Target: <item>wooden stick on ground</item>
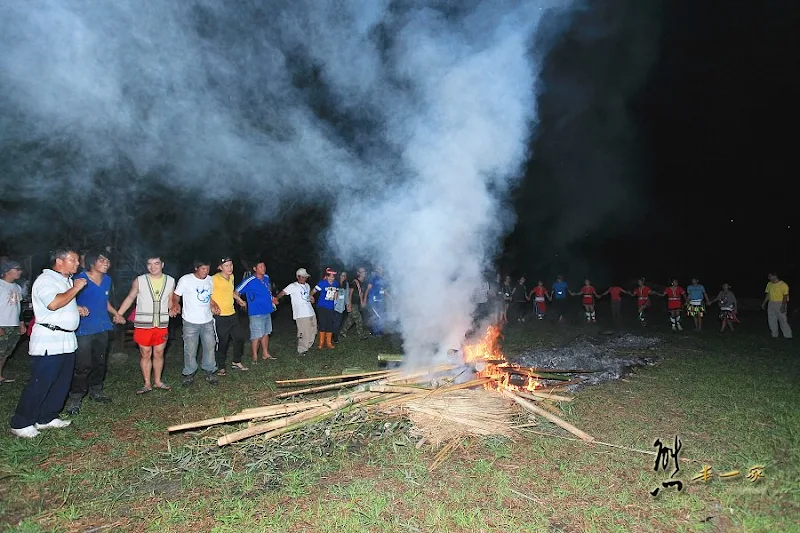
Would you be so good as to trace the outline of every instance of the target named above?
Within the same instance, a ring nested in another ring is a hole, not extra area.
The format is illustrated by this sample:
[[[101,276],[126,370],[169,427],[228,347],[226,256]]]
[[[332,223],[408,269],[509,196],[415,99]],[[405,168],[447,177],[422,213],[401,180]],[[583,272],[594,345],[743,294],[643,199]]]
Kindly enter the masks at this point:
[[[571,402],[574,398],[548,393],[541,393],[536,391],[522,392],[518,391],[515,393],[521,396],[521,397],[535,401],[539,399],[545,399],[555,401]]]
[[[551,422],[566,430],[587,442],[592,442],[596,439],[571,424],[543,409],[537,406],[532,402],[521,397],[510,391],[501,388],[501,394],[512,399],[524,408],[532,412],[545,418]]]
[[[323,402],[317,402],[310,404],[304,402],[295,404],[287,404],[257,408],[249,411],[227,416],[213,418],[171,426],[167,428],[167,432],[173,432],[191,429],[206,427],[219,424],[224,424],[249,420],[256,418],[267,417],[277,417],[311,409],[323,405]]]
[[[394,375],[396,372],[386,372],[382,374],[370,376],[346,382],[336,383],[292,391],[279,394],[274,397],[279,398],[283,398],[295,396],[302,394],[319,392],[324,391],[347,387],[356,384],[380,380]]]
[[[257,425],[220,437],[217,442],[219,447],[257,435],[265,433],[294,424],[298,422],[309,420],[325,413],[337,411],[348,405],[376,397],[380,393],[356,393],[351,395],[341,397],[336,399],[325,405],[301,412],[289,417]]]
[[[276,380],[275,383],[278,387],[287,386],[291,386],[297,384],[313,383],[323,381],[346,380],[374,375],[384,374],[388,372],[387,370],[364,372],[352,374],[346,374],[327,376],[287,380]]]
[[[276,404],[244,409],[237,414],[244,414],[258,412],[262,412],[284,406],[284,405],[297,406],[306,406],[309,408],[325,404],[336,398],[336,395],[329,397],[303,401],[291,402],[283,404]]]
[[[420,387],[403,386],[387,385],[369,385],[369,391],[373,392],[392,393],[413,394],[430,391],[432,389],[428,389]]]

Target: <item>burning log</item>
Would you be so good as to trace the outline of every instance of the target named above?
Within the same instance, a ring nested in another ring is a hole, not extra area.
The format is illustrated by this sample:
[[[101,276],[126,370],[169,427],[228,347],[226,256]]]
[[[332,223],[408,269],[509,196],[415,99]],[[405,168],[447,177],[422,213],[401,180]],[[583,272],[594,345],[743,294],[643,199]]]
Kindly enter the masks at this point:
[[[574,435],[587,442],[593,442],[595,439],[571,424],[563,420],[557,416],[537,406],[532,402],[521,397],[511,391],[501,389],[501,394],[513,400],[524,408],[536,414],[545,418],[551,422],[568,431]]]

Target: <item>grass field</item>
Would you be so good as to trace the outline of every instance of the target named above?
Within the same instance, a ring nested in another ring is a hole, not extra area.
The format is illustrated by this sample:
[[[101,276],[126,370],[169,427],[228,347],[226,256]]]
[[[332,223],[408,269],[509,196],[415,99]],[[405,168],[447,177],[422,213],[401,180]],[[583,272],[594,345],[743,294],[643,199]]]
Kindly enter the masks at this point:
[[[671,334],[659,325],[647,329],[665,340],[657,349],[658,365],[640,368],[622,380],[581,390],[573,403],[562,405],[563,417],[603,442],[652,451],[656,437],[670,447],[676,435],[682,440],[681,457],[697,461],[679,463],[683,489],[663,488],[656,498],[649,493],[671,474],[654,470],[654,456],[522,431],[515,439],[466,440],[434,471],[429,470],[436,452],[426,447],[418,450],[399,428],[337,440],[334,434],[325,445],[270,447],[271,454],[258,453],[257,441],[203,452],[204,437],[219,435],[219,428],[200,434],[166,435],[167,425],[225,414],[272,402],[273,380],[337,373],[347,367],[376,368],[376,353],[399,350],[386,339],[346,340],[333,351],[324,351],[299,361],[293,354],[293,324],[284,318],[277,320],[273,344],[278,361],[256,364],[249,373],[230,373],[214,388],[199,380],[189,389],[179,387],[182,343],[174,341],[168,353],[165,379],[174,389],[135,396],[141,380],[136,352],[110,366],[106,389],[115,401],[109,407],[88,401],[69,429],[50,430],[32,441],[13,438],[5,429],[0,434],[0,523],[9,531],[753,531],[800,531],[800,368],[797,341],[771,340],[763,316],[755,315],[734,335],[718,335],[714,319],[704,333]],[[555,345],[598,328],[537,323],[510,327],[504,345],[508,356],[530,347]],[[0,417],[6,424],[27,376],[27,356],[20,350],[7,366],[7,373],[19,381],[0,387]],[[707,464],[714,474],[741,469],[738,479],[690,482]],[[764,478],[754,482],[745,478],[750,466],[763,465]],[[542,420],[534,430],[569,437],[566,433]]]

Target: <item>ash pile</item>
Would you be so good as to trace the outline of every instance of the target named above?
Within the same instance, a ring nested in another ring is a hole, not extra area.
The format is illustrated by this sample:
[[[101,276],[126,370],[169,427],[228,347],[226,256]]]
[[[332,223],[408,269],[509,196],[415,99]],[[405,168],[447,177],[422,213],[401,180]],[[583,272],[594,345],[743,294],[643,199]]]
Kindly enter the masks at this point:
[[[582,336],[565,345],[546,349],[537,348],[524,351],[513,358],[513,362],[523,367],[560,368],[579,369],[583,371],[572,374],[578,382],[565,385],[565,391],[574,392],[587,385],[593,385],[619,379],[635,367],[656,365],[656,347],[661,342],[659,338],[630,334],[620,334],[600,337]]]

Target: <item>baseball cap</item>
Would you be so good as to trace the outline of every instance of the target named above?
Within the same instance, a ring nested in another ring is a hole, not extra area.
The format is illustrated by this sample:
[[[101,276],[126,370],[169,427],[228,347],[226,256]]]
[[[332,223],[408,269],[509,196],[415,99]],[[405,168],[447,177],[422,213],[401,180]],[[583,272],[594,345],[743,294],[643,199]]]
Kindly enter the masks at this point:
[[[308,273],[305,268],[299,268],[296,272],[296,276],[299,277],[306,277],[306,278],[310,277]]]
[[[221,257],[218,264],[221,265],[227,262],[233,262],[233,259],[229,256],[226,255]]]
[[[12,270],[17,269],[22,270],[20,263],[16,261],[5,261],[0,266],[0,276],[4,275],[8,272]]]
[[[327,276],[328,275],[336,275],[337,273],[336,271],[330,268],[326,268],[325,272]]]

